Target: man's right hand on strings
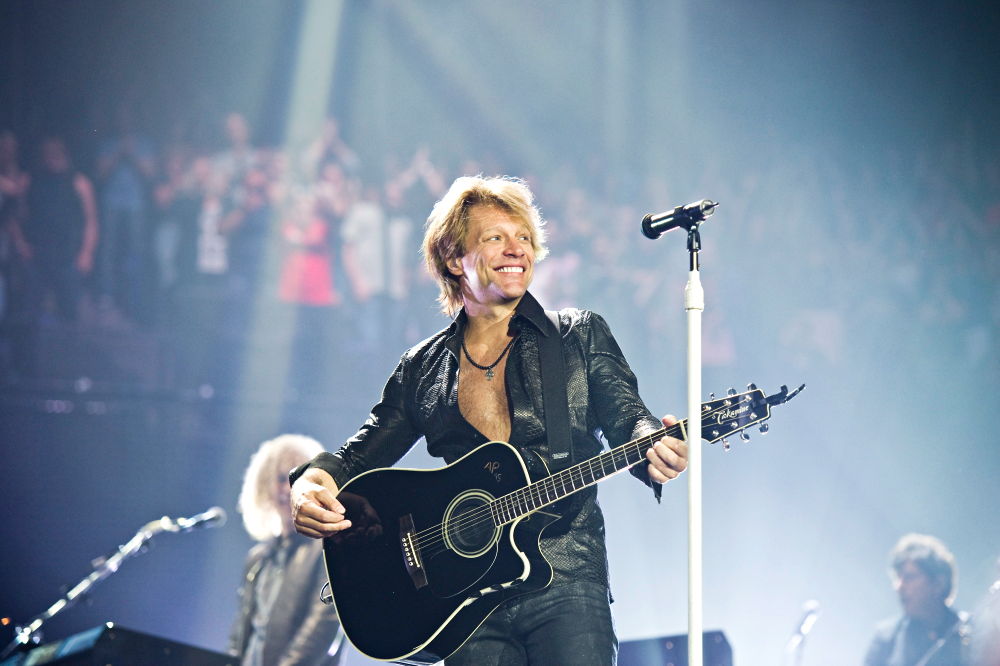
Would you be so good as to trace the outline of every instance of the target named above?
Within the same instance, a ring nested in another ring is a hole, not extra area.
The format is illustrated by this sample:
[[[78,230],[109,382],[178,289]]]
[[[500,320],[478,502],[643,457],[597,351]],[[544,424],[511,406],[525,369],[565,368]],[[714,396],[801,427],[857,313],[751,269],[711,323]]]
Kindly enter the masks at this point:
[[[306,470],[292,486],[291,491],[292,518],[296,529],[301,534],[315,538],[322,538],[331,536],[350,527],[352,523],[346,517],[346,509],[336,497],[339,491],[335,482],[330,474],[318,468],[313,467]]]

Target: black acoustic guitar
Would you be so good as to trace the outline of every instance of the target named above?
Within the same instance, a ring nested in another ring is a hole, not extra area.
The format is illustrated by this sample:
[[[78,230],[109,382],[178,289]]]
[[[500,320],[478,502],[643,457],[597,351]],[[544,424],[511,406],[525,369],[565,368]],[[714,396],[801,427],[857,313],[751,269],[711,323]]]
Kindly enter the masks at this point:
[[[685,439],[685,420],[550,475],[529,463],[508,443],[495,441],[482,445],[446,467],[430,470],[387,468],[367,472],[346,483],[338,496],[353,527],[324,540],[325,559],[334,601],[346,636],[359,651],[374,659],[411,664],[431,664],[455,652],[497,606],[511,597],[545,588],[552,578],[552,569],[539,549],[541,531],[559,516],[541,510],[567,496],[645,460],[646,451],[664,435]],[[751,384],[748,391],[702,404],[702,438],[716,442],[770,418],[770,408],[794,397],[803,387],[789,393],[786,386],[770,397]]]

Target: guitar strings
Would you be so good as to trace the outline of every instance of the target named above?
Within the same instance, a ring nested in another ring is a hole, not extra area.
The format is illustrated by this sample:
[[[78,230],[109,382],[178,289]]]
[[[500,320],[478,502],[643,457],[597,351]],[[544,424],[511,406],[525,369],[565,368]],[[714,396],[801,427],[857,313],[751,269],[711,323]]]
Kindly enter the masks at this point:
[[[424,548],[436,542],[445,529],[462,530],[488,518],[495,528],[511,522],[516,518],[504,519],[503,514],[515,514],[519,507],[530,503],[533,511],[561,499],[559,485],[562,489],[563,496],[567,496],[614,473],[625,469],[626,465],[618,467],[616,463],[620,461],[629,462],[629,448],[634,448],[638,458],[627,465],[641,463],[644,445],[650,445],[666,434],[668,429],[664,428],[578,464],[568,469],[518,489],[482,506],[415,534],[415,545]],[[605,469],[605,461],[611,461],[613,471],[609,474]],[[574,490],[565,493],[567,484]],[[496,524],[494,513],[501,522]],[[577,483],[583,484],[577,489]]]
[[[641,456],[631,464],[641,463],[644,445],[647,450],[652,443],[667,434],[675,435],[682,434],[681,422],[629,442],[565,470],[513,491],[485,505],[415,534],[415,546],[422,547],[433,545],[447,528],[462,530],[479,522],[488,515],[495,528],[511,522],[524,513],[533,511],[561,499],[555,482],[560,479],[565,497],[608,476],[604,471],[604,459],[614,464],[623,457],[628,462],[628,449],[633,446]],[[573,484],[585,481],[584,467],[590,468],[591,481],[565,494],[566,480]],[[494,508],[499,518],[501,513],[514,511],[514,517],[497,524],[493,521]],[[730,402],[715,409],[702,412],[702,419],[732,407],[734,403]],[[538,501],[539,505],[524,511],[525,500],[532,502]],[[601,477],[597,477],[594,468],[595,461],[601,461]],[[736,400],[735,404],[741,404],[750,399],[746,393],[747,400]],[[624,470],[624,466],[613,470],[612,474]],[[728,434],[732,434],[741,429],[733,429]],[[557,499],[549,499],[554,492]],[[679,432],[668,433],[672,430]]]
[[[622,445],[560,472],[513,491],[482,506],[414,534],[414,546],[425,549],[442,542],[445,530],[464,530],[488,518],[495,528],[514,521],[521,515],[541,508],[643,460],[645,452],[656,441],[666,435],[674,436],[683,434],[682,427],[685,420]],[[747,400],[738,400],[701,413],[702,420]],[[628,462],[631,448],[640,458],[618,468],[617,462]],[[605,470],[605,461],[612,462],[613,470],[609,475]],[[726,434],[737,433],[742,428],[736,428]],[[560,497],[557,485],[561,485],[563,493]],[[503,513],[514,517],[503,520]],[[494,513],[502,522],[497,523],[494,519]],[[566,493],[567,481],[572,489]],[[525,507],[528,502],[539,506]],[[599,473],[595,468],[595,463],[599,463]],[[586,481],[588,472],[590,481]]]
[[[567,484],[573,486],[585,482],[588,474],[591,484],[626,468],[617,466],[617,462],[628,462],[630,449],[635,449],[634,454],[641,454],[644,446],[667,434],[667,427],[660,430],[612,449],[567,469],[522,487],[498,498],[474,511],[470,511],[444,523],[447,527],[463,528],[472,520],[483,518],[488,512],[492,519],[494,513],[501,522],[498,526],[507,524],[516,518],[505,518],[504,514],[510,515],[522,506],[526,509],[528,503],[539,506],[531,506],[529,510],[535,510],[560,499],[560,486],[565,497],[584,487],[576,488],[569,492],[565,492]],[[437,530],[438,525],[418,534],[423,537],[428,533]],[[612,473],[607,473],[605,462],[612,462]],[[641,455],[629,465],[633,465],[643,460]]]

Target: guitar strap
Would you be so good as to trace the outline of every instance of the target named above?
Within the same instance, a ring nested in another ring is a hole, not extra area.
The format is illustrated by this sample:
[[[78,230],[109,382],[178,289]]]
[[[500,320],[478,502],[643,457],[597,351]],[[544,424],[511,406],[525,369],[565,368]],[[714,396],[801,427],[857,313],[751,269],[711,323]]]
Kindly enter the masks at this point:
[[[550,330],[539,336],[539,352],[546,434],[551,459],[550,472],[556,472],[571,466],[574,461],[566,384],[566,377],[558,315],[555,311],[546,310],[545,314],[550,324]]]

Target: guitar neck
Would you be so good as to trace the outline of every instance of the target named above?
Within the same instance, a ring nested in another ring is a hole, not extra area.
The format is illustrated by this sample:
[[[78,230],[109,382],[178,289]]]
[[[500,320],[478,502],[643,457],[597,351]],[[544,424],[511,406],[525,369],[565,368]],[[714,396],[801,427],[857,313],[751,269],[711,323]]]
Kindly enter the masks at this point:
[[[494,522],[498,526],[509,523],[645,460],[646,452],[659,440],[665,436],[686,440],[688,419],[665,427],[528,485],[493,501],[490,506]],[[782,404],[798,394],[804,385],[791,392],[783,385],[780,392],[767,397],[755,385],[750,384],[746,392],[738,394],[732,388],[725,397],[714,399],[701,405],[702,439],[711,443],[721,439],[728,449],[725,438],[770,418],[770,406]]]
[[[509,523],[609,477],[646,459],[646,453],[657,441],[666,436],[682,439],[687,420],[685,420],[624,444],[535,482],[491,502],[491,511],[497,526]]]

